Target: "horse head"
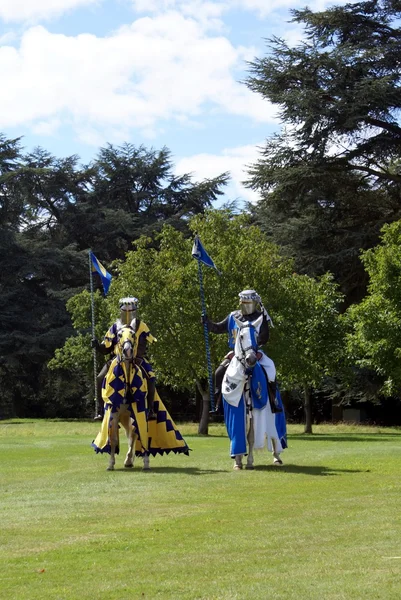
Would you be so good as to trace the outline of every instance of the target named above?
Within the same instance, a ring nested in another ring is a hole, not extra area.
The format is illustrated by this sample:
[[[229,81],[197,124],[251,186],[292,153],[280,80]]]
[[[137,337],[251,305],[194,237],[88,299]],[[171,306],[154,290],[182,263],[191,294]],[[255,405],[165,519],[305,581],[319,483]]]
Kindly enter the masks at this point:
[[[243,363],[246,368],[252,368],[256,365],[258,348],[257,339],[257,330],[263,319],[263,315],[261,315],[253,322],[243,322],[234,316],[234,320],[238,328],[238,333],[236,337],[235,350],[235,355],[240,362]]]
[[[117,343],[118,355],[119,361],[128,362],[132,362],[134,358],[135,338],[135,330],[129,325],[127,325],[118,330],[117,337]]]

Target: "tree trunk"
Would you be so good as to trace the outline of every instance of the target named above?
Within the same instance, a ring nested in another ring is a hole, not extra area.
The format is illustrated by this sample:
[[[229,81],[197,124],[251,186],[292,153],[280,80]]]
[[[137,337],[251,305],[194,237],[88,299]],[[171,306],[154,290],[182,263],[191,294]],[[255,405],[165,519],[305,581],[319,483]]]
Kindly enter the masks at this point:
[[[308,386],[304,386],[304,404],[305,420],[305,424],[304,433],[310,434],[314,433],[312,431],[312,388]]]
[[[210,399],[208,387],[203,387],[201,383],[197,379],[196,384],[198,389],[202,397],[202,408],[200,420],[198,430],[198,435],[208,435],[209,412],[210,408]]]

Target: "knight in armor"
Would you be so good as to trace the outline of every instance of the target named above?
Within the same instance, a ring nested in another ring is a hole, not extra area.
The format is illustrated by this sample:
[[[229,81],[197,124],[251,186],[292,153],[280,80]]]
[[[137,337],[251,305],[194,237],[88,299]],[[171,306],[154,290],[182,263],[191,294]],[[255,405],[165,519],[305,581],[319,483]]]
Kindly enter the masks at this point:
[[[92,347],[99,351],[103,355],[111,355],[110,359],[107,361],[97,376],[97,396],[101,404],[99,414],[95,419],[102,419],[103,408],[102,391],[103,382],[113,359],[116,353],[115,348],[117,344],[119,330],[125,326],[130,326],[134,329],[136,336],[137,344],[134,350],[135,359],[135,363],[141,370],[147,381],[147,386],[148,420],[155,420],[154,407],[155,387],[156,379],[151,365],[146,357],[148,344],[155,340],[145,322],[140,319],[137,314],[139,302],[136,297],[126,297],[119,300],[120,316],[111,326],[105,335],[101,343],[96,339],[92,339]]]
[[[215,411],[218,412],[220,408],[222,395],[221,391],[224,375],[234,355],[235,339],[237,329],[235,325],[234,316],[241,321],[254,323],[263,313],[263,319],[257,332],[257,341],[259,349],[257,357],[267,376],[268,382],[269,401],[273,412],[281,412],[282,409],[278,407],[276,396],[276,369],[274,363],[260,348],[269,341],[270,333],[270,326],[273,326],[271,319],[265,308],[259,295],[255,290],[243,290],[239,295],[239,310],[233,311],[222,322],[214,322],[204,315],[202,318],[202,322],[207,324],[208,330],[213,333],[220,334],[228,334],[228,343],[230,351],[216,370],[215,375]]]

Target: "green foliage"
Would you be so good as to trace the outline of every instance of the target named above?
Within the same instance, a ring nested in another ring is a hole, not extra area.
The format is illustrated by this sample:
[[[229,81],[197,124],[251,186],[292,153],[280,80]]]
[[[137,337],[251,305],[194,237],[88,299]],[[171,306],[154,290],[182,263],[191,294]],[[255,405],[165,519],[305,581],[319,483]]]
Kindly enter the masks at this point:
[[[152,347],[152,359],[162,382],[174,386],[191,389],[196,379],[200,380],[207,376],[203,332],[200,321],[201,305],[199,293],[198,264],[191,256],[192,242],[170,226],[165,226],[157,239],[158,250],[149,246],[150,240],[141,237],[135,251],[127,253],[126,261],[119,266],[119,277],[112,291],[116,302],[119,296],[130,293],[140,297],[142,318],[149,324],[158,341]],[[246,215],[234,216],[228,211],[209,211],[206,215],[193,218],[188,226],[198,233],[205,247],[222,273],[220,278],[213,269],[203,267],[204,286],[208,313],[213,319],[220,320],[238,306],[238,294],[241,289],[255,287],[266,298],[269,305],[274,300],[276,283],[283,274],[290,272],[290,265],[280,258],[276,247],[267,241],[258,228],[249,225]],[[212,340],[212,361],[216,366],[227,351],[227,340],[223,335]]]
[[[67,306],[75,332],[73,336],[67,338],[62,348],[56,349],[54,356],[48,363],[48,367],[52,373],[47,379],[58,387],[58,411],[53,415],[48,407],[47,414],[54,416],[60,416],[65,413],[69,416],[77,413],[90,415],[91,408],[93,410],[94,381],[93,366],[93,351],[91,347],[91,302],[90,293],[85,290],[69,299]],[[95,334],[100,340],[109,326],[110,318],[109,305],[97,290],[94,295]],[[105,359],[101,356],[101,363],[98,368],[99,371]],[[60,381],[66,384],[61,388]],[[78,403],[76,399],[81,399]]]
[[[281,296],[282,300],[272,337],[272,354],[276,358],[279,368],[279,374],[286,388],[301,386],[306,387],[317,387],[321,385],[325,376],[335,373],[341,363],[343,352],[344,331],[339,316],[339,306],[342,300],[342,296],[332,278],[329,274],[317,279],[294,274],[281,282]],[[275,345],[276,334],[279,339]]]
[[[347,337],[347,348],[350,361],[362,367],[374,370],[381,378],[383,382],[381,392],[388,395],[394,394],[399,395],[401,383],[401,263],[401,221],[383,227],[382,244],[362,254],[362,259],[369,276],[368,296],[359,304],[349,308],[345,319],[350,331]]]
[[[250,224],[247,215],[233,215],[229,210],[209,211],[203,216],[194,217],[189,223],[190,229],[197,233],[222,274],[220,278],[213,269],[202,267],[208,315],[215,320],[222,320],[238,306],[238,292],[246,288],[255,288],[260,293],[276,324],[267,351],[277,363],[280,378],[285,386],[319,385],[325,374],[333,372],[341,355],[342,331],[338,318],[338,305],[341,298],[330,275],[317,280],[293,274],[292,262],[281,257],[276,246],[270,243],[258,228]],[[183,390],[193,390],[194,383],[207,377],[203,328],[200,323],[201,305],[199,293],[198,264],[191,256],[192,241],[167,224],[155,240],[143,237],[136,242],[136,249],[127,253],[125,262],[117,263],[118,276],[113,283],[106,303],[116,317],[119,297],[133,294],[140,299],[140,316],[150,327],[157,340],[150,348],[151,358],[161,383]],[[212,362],[215,368],[228,350],[226,337],[210,334]],[[84,302],[79,298],[69,303],[74,321],[82,327],[88,324],[89,315]],[[57,359],[61,366],[61,354],[69,362],[79,341],[75,337],[73,342],[69,341]]]
[[[88,247],[92,249],[107,269],[112,260],[121,258],[140,234],[159,230],[162,222],[186,231],[188,217],[202,211],[222,193],[221,189],[227,181],[227,175],[196,183],[192,182],[190,174],[175,177],[169,151],[165,147],[160,152],[126,144],[121,147],[107,146],[89,166],[80,165],[78,156],[56,158],[40,147],[25,155],[19,139],[10,140],[0,134],[0,270],[2,274],[0,285],[0,317],[2,325],[0,336],[0,385],[7,390],[0,399],[0,419],[9,414],[38,415],[42,407],[51,405],[54,396],[49,381],[59,389],[64,385],[63,371],[49,373],[46,364],[74,331],[65,305],[70,298],[88,287]],[[81,340],[69,341],[64,355],[58,353],[52,367],[75,368],[79,363],[84,371],[70,375],[79,380],[90,369],[88,361],[89,351],[80,352],[88,336]],[[77,321],[73,326],[80,328],[86,317],[82,314],[88,298],[82,298],[83,306],[72,306]],[[61,394],[57,395],[61,408]]]

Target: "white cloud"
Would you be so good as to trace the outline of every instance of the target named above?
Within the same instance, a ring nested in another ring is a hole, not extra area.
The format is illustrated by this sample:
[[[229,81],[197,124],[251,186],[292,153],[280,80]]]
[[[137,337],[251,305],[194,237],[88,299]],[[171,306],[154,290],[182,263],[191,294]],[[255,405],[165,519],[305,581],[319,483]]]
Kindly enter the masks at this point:
[[[247,201],[254,203],[259,199],[259,194],[247,188],[243,185],[243,181],[247,179],[247,166],[255,162],[259,157],[259,148],[255,145],[247,145],[239,147],[225,149],[219,154],[210,154],[204,153],[182,158],[177,160],[175,169],[177,174],[192,173],[194,180],[199,181],[217,176],[224,172],[230,172],[231,180],[226,190],[224,201],[237,199],[242,202]]]
[[[224,13],[235,9],[239,9],[255,13],[262,19],[275,12],[282,11],[286,11],[290,18],[289,10],[304,8],[305,4],[305,0],[218,0],[214,1],[196,0],[131,0],[134,10],[139,13],[154,14],[159,14],[163,12],[176,10],[185,15],[189,15],[198,19],[199,21],[216,20],[221,17]],[[324,10],[331,5],[339,5],[347,3],[354,3],[360,0],[309,0],[308,5],[312,10],[317,11]]]
[[[9,22],[40,20],[46,20],[82,6],[97,3],[103,0],[0,0],[0,19]]]
[[[61,124],[61,120],[57,118],[51,118],[53,119],[44,120],[36,122],[32,127],[32,133],[42,136],[48,136],[52,135],[57,131]]]
[[[234,47],[227,38],[221,36],[207,37],[199,23],[176,13],[168,13],[152,19],[146,17],[120,29],[111,36],[102,38],[87,34],[72,37],[51,33],[41,26],[30,28],[23,34],[19,48],[8,46],[0,47],[0,80],[3,84],[0,99],[0,128],[46,122],[55,123],[60,119],[71,124],[83,139],[97,139],[99,133],[111,141],[124,137],[132,127],[139,128],[150,135],[166,120],[196,120],[207,112],[238,115],[266,123],[275,120],[275,108],[235,80],[237,69],[242,68],[247,49]]]
[[[12,31],[8,31],[0,36],[0,46],[10,44],[17,40],[18,38],[16,32]]]

